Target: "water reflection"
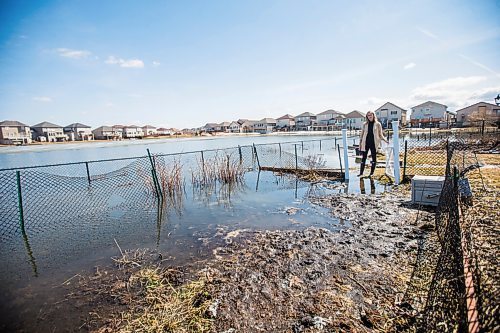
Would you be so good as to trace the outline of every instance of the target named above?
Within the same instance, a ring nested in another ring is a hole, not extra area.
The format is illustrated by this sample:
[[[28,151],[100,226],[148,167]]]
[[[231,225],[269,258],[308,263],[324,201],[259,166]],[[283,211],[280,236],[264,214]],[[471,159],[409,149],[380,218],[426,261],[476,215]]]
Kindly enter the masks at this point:
[[[365,181],[367,179],[363,178],[360,178],[359,181],[360,181],[359,185],[361,194],[366,194]],[[375,182],[373,178],[370,177],[369,179],[370,187],[370,194],[375,194],[376,190],[375,186]]]

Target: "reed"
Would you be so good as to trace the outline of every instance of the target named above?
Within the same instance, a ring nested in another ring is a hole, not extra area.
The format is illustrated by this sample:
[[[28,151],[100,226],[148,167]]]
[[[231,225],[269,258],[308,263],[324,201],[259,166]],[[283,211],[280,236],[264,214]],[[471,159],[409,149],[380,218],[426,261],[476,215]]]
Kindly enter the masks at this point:
[[[212,158],[208,158],[204,160],[199,159],[197,162],[198,168],[191,171],[191,178],[193,186],[207,186],[215,183],[228,184],[240,183],[243,182],[245,170],[237,158],[233,158],[232,154],[221,154],[217,153]]]

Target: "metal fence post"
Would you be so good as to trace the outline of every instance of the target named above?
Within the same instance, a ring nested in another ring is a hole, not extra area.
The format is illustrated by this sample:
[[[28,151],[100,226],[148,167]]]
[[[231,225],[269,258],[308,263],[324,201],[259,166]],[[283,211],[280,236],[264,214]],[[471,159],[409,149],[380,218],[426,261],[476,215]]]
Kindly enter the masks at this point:
[[[297,144],[294,144],[295,152],[295,169],[298,170],[298,161],[297,148]]]
[[[280,159],[282,156],[282,150],[281,143],[278,143],[279,147],[279,149]]]
[[[341,173],[343,173],[343,169],[342,162],[341,154],[339,145],[337,143],[336,149],[337,147],[339,157],[339,161]]]
[[[155,165],[155,163],[152,157],[149,149],[147,149],[148,156],[152,167],[152,174],[153,182],[155,186],[155,190],[158,197],[163,199],[163,195],[161,189],[157,175]]]
[[[255,144],[253,144],[254,152],[256,159],[259,170],[260,172],[261,167],[259,159],[256,148]]]
[[[91,184],[91,180],[90,175],[88,162],[85,162],[87,175],[89,187]]]
[[[304,148],[304,143],[305,142],[301,141],[301,147],[302,145],[301,152],[303,156]]]
[[[22,232],[25,233],[24,217],[23,204],[22,197],[21,180],[20,175],[20,171],[16,171],[17,186],[18,194],[18,201],[19,217],[20,227]]]
[[[407,160],[407,140],[405,140],[404,156],[403,169],[403,177],[402,181],[405,182],[406,180],[406,176]]]
[[[321,152],[322,148],[322,142],[323,141],[319,140],[319,149]]]
[[[345,180],[349,180],[349,168],[348,153],[347,134],[347,129],[342,129],[342,140],[344,148],[344,154],[345,172]]]
[[[430,125],[429,130],[429,146],[431,146],[432,132],[432,128],[430,124],[429,127]]]
[[[392,121],[393,139],[393,151],[394,167],[394,171],[395,183],[397,186],[400,182],[400,164],[399,157],[400,159],[399,152],[399,122],[397,119],[396,121]]]
[[[241,147],[242,146],[238,145],[239,155],[240,161],[240,165],[242,162],[242,152]]]

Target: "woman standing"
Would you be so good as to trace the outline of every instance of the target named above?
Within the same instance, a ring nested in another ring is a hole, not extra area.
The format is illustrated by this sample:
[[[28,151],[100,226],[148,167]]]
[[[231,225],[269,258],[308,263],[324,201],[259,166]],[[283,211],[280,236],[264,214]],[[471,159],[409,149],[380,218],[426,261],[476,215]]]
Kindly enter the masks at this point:
[[[360,174],[357,176],[362,176],[364,172],[366,160],[367,160],[368,150],[370,151],[372,160],[371,167],[370,176],[372,176],[375,170],[376,164],[376,158],[377,150],[380,146],[380,142],[384,141],[388,144],[388,140],[384,137],[381,124],[378,121],[375,114],[371,111],[368,111],[366,115],[366,120],[362,128],[361,133],[360,150],[362,153],[362,159],[360,169]]]

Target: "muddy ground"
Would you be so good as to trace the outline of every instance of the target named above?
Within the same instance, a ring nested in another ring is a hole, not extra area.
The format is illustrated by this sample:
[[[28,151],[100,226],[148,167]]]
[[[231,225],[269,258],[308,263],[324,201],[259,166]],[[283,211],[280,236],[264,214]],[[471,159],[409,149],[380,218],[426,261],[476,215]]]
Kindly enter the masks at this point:
[[[337,232],[321,228],[309,228],[302,230],[272,231],[232,230],[220,228],[216,236],[207,243],[214,251],[210,258],[179,267],[170,265],[166,255],[146,250],[128,250],[120,248],[121,256],[112,259],[109,267],[98,267],[93,275],[80,275],[71,277],[57,288],[64,288],[65,298],[43,310],[44,315],[36,320],[39,331],[150,332],[360,332],[411,330],[417,312],[405,294],[415,261],[419,240],[433,229],[433,213],[410,205],[409,190],[401,188],[378,195],[340,194],[309,197],[311,203],[327,208],[333,218],[341,220]],[[292,207],[283,212],[292,216],[298,211]],[[60,319],[62,310],[68,314],[63,326]]]

